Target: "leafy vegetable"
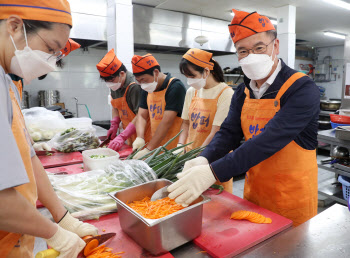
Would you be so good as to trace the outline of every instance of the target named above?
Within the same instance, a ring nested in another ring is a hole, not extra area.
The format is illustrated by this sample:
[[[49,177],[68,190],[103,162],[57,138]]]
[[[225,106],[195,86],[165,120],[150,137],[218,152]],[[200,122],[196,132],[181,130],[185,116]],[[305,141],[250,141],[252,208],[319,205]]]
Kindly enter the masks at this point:
[[[109,157],[110,156],[104,155],[91,155],[90,158],[95,159],[101,159]]]

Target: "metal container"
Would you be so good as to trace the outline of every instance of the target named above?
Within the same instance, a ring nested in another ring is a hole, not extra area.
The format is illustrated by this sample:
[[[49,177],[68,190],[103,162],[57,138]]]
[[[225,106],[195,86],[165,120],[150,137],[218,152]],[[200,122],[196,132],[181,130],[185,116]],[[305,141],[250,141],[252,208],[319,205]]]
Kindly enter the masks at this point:
[[[163,179],[159,179],[147,183],[116,192],[110,195],[117,203],[119,218],[122,230],[132,238],[139,245],[154,255],[158,255],[172,250],[192,240],[201,234],[202,222],[203,204],[210,201],[210,198],[202,195],[191,205],[182,210],[175,213],[159,219],[146,219],[129,207],[126,203],[141,200],[146,196],[151,197],[154,192],[163,187],[171,184],[173,182]]]
[[[336,111],[340,108],[341,104],[341,101],[335,100],[321,100],[320,103],[320,107],[322,110],[331,111]]]
[[[59,103],[60,97],[59,91],[55,90],[48,90],[44,91],[40,91],[38,92],[39,106],[44,107],[52,106],[53,105],[57,103]]]
[[[21,106],[22,109],[28,109],[29,107],[29,95],[27,91],[23,91]]]

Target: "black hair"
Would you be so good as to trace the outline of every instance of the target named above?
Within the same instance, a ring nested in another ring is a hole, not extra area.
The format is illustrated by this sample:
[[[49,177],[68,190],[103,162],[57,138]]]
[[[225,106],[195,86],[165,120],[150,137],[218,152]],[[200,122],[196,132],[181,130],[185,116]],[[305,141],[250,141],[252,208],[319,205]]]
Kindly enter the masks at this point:
[[[161,71],[161,69],[159,65],[158,65],[156,66],[155,66],[149,69],[139,73],[134,73],[134,76],[138,76],[145,75],[145,74],[153,76],[153,73],[155,69],[159,70],[160,73]]]
[[[188,67],[191,66],[194,70],[200,72],[202,75],[204,71],[204,68],[192,63],[193,62],[191,62],[184,58],[182,58],[181,63],[180,61],[179,68],[181,73],[186,76],[194,76],[194,75],[190,70]],[[214,79],[218,82],[225,82],[224,77],[223,71],[220,65],[215,60],[211,58],[210,61],[210,62],[214,63],[214,65],[213,70],[210,70],[210,72],[214,77]]]
[[[270,31],[266,31],[266,34],[272,38],[270,39],[276,39],[277,37],[277,31],[275,30],[268,30]]]
[[[100,79],[101,79],[106,82],[114,80],[114,78],[115,78],[120,75],[120,72],[127,72],[127,70],[125,66],[124,65],[123,63],[121,66],[113,75],[106,77],[100,75]]]

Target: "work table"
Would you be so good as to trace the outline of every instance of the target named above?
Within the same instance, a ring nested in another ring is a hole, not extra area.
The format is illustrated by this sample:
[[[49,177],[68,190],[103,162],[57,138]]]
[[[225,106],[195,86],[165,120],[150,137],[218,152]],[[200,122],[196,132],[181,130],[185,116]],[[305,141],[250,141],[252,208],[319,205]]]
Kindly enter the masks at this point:
[[[295,228],[289,229],[267,240],[240,254],[238,257],[308,257],[326,258],[333,257],[341,258],[342,257],[349,257],[350,251],[350,213],[347,207],[339,204],[335,204],[323,212],[306,222]]]

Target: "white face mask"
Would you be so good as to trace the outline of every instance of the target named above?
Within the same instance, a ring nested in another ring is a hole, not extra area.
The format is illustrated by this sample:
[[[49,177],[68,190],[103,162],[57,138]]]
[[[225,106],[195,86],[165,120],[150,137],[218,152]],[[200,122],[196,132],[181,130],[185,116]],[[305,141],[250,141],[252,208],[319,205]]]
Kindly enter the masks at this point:
[[[116,82],[106,82],[107,87],[114,91],[115,91],[121,88],[121,82],[119,82],[120,80],[120,76],[118,82],[114,83]]]
[[[154,92],[157,86],[158,82],[158,78],[157,77],[157,82],[154,78],[154,82],[150,83],[142,83],[140,84],[141,88],[149,93],[150,93]]]
[[[205,78],[187,78],[187,84],[197,90],[199,90],[203,88],[206,84],[206,79],[207,81],[208,76]]]
[[[55,71],[56,63],[56,58],[49,54],[39,50],[32,50],[28,45],[26,32],[24,24],[23,26],[26,45],[23,50],[18,50],[11,35],[10,37],[16,50],[15,51],[15,56],[11,59],[10,72],[24,79],[25,83],[29,83],[32,80],[50,72]]]
[[[249,79],[254,80],[259,80],[263,79],[267,77],[271,71],[276,57],[272,60],[273,53],[274,51],[274,47],[273,48],[272,55],[270,56],[266,54],[250,54],[246,57],[240,60],[239,61],[240,66],[241,66],[244,73]],[[274,45],[274,44],[275,40],[273,43],[273,47]]]

